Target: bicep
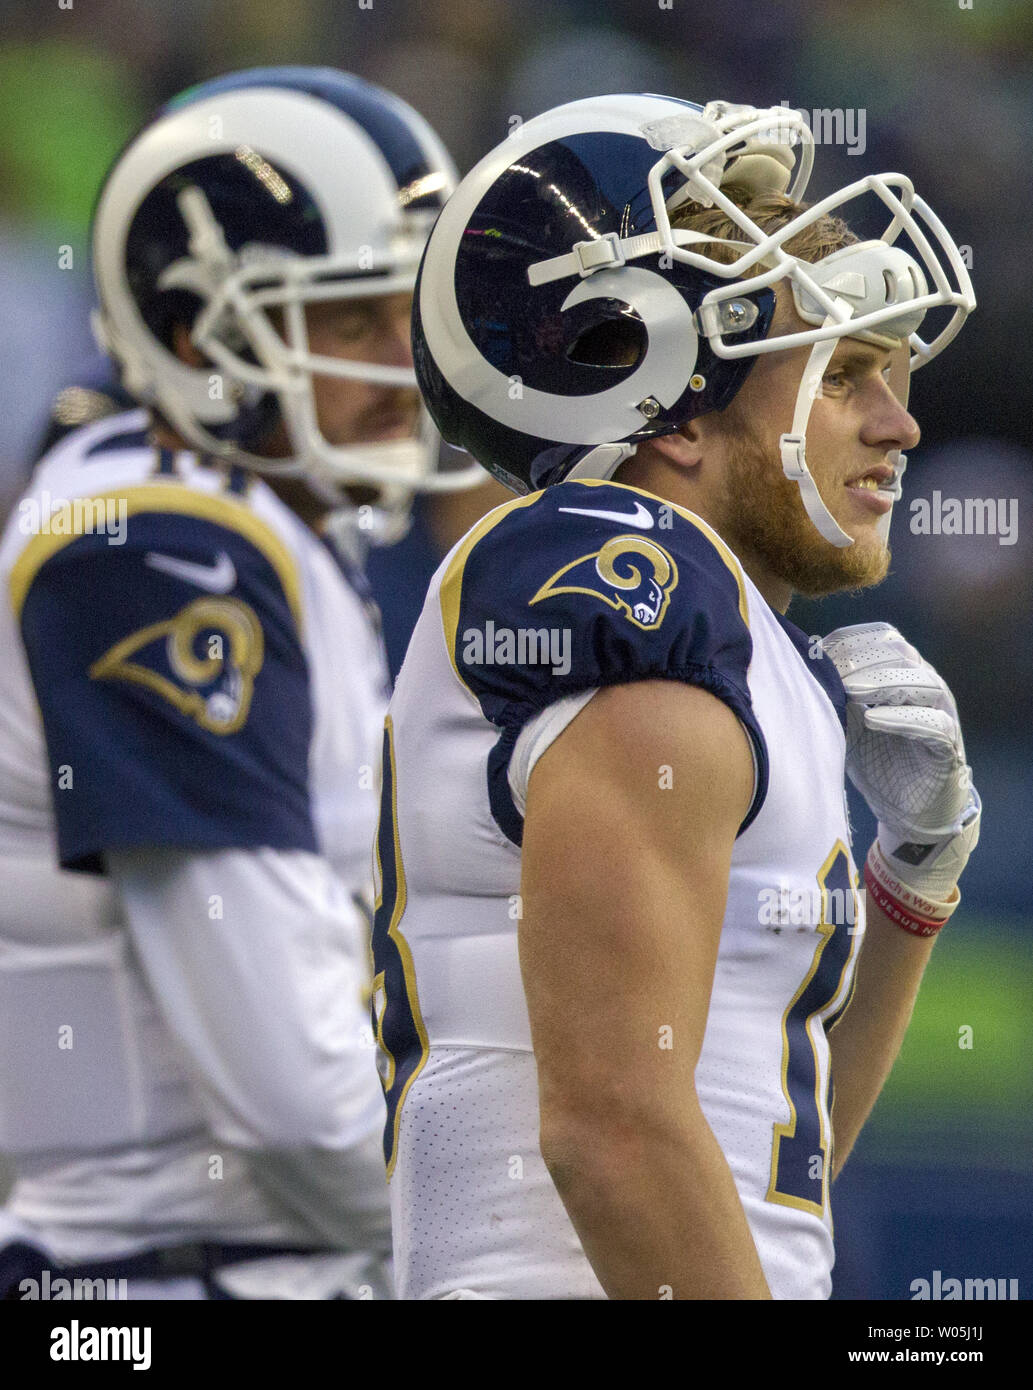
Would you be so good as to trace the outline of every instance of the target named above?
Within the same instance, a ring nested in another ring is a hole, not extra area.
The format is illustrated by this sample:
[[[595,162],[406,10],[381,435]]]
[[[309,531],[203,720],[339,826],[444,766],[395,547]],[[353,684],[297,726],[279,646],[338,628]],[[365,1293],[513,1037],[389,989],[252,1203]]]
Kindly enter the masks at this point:
[[[669,681],[648,681],[601,690],[538,760],[529,780],[524,830],[520,953],[544,1109],[607,1105],[654,1105],[677,1073],[690,1088],[706,1025],[734,840],[753,798],[754,772],[749,740],[737,717],[718,698],[699,688]]]

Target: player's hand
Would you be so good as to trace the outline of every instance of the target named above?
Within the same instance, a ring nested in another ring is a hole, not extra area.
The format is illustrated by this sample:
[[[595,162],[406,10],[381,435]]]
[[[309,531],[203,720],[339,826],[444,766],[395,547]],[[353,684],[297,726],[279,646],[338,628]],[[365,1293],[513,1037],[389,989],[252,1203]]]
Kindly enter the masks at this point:
[[[954,891],[961,872],[978,839],[980,800],[972,784],[955,702],[944,680],[892,626],[880,622],[839,628],[824,639],[823,646],[841,676],[847,695],[847,773],[879,821],[878,846],[897,878],[929,899],[946,901]]]

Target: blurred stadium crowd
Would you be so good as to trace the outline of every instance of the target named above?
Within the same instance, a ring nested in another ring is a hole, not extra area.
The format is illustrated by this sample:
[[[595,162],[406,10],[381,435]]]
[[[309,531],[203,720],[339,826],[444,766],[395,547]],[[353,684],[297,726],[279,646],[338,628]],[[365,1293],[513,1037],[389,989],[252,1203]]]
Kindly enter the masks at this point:
[[[24,487],[55,391],[102,367],[90,334],[89,217],[100,179],[119,147],[150,110],[182,88],[223,71],[264,63],[323,63],[359,73],[405,97],[436,126],[464,172],[516,122],[566,100],[617,89],[864,113],[854,143],[820,151],[812,198],[875,170],[902,169],[929,198],[969,258],[980,306],[942,369],[918,374],[912,405],[925,433],[907,474],[890,579],[864,596],[796,604],[789,615],[809,633],[879,617],[897,624],[944,675],[956,694],[985,811],[982,846],[966,875],[965,908],[939,951],[898,1071],[845,1179],[841,1296],[907,1297],[893,1266],[926,1275],[925,1256],[890,1232],[893,1199],[926,1232],[932,1269],[948,1236],[970,1253],[973,1240],[1004,1242],[1015,1257],[955,1273],[1019,1276],[1028,1297],[1030,1235],[1013,1220],[1017,1202],[1032,1210],[1030,913],[1026,874],[1033,859],[1030,689],[1033,683],[1033,458],[1030,231],[1033,221],[1033,9],[1026,0],[913,0],[907,6],[885,0],[721,0],[702,20],[695,0],[624,0],[604,6],[584,0],[272,0],[96,0],[68,7],[4,0],[0,78],[0,380],[0,514]],[[447,536],[440,518],[423,511],[404,545],[376,556],[372,565],[394,669]],[[908,534],[911,502],[938,491],[943,498],[1001,498],[1018,507],[1016,538]],[[965,1175],[942,1183],[932,1204],[893,1178],[917,1163]],[[984,1018],[984,1050],[950,1057],[958,1023]],[[886,1213],[886,1231],[852,1222],[851,1202],[874,1192]],[[855,801],[855,827],[866,844],[867,812]]]

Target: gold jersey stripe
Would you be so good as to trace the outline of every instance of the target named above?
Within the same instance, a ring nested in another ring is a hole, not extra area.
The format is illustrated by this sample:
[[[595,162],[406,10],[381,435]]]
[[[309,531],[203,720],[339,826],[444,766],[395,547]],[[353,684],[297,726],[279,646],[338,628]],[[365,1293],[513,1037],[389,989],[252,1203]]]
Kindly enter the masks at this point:
[[[478,542],[514,510],[534,505],[545,494],[538,492],[503,504],[490,512],[475,525],[460,543],[441,582],[439,596],[444,633],[449,657],[454,671],[464,688],[468,688],[459,671],[455,654],[458,631],[465,566],[472,551]]]
[[[409,1091],[425,1065],[429,1055],[429,1040],[418,997],[415,966],[410,945],[399,928],[407,905],[407,885],[402,857],[398,811],[398,782],[393,720],[389,714],[385,719],[385,732],[390,769],[391,797],[390,809],[395,895],[387,934],[395,944],[402,965],[406,997],[420,1046],[420,1058],[406,1080],[394,1109],[390,1156],[386,1170],[388,1182],[392,1178],[397,1161],[399,1130],[402,1108]],[[376,861],[377,882],[380,886],[374,911],[379,911],[383,904],[383,867],[380,861],[380,825],[373,845]],[[385,1093],[389,1091],[395,1080],[396,1065],[394,1057],[388,1052],[390,1059],[389,1081],[384,1081]],[[386,1053],[382,1033],[383,1011],[377,1017],[377,1039]],[[381,806],[381,817],[387,810],[386,806]],[[383,979],[384,971],[376,978]]]
[[[287,547],[273,529],[244,504],[224,495],[210,495],[186,488],[177,480],[154,482],[71,500],[49,518],[48,530],[33,537],[19,556],[10,574],[10,595],[15,614],[19,616],[34,579],[44,564],[63,548],[89,532],[62,534],[77,508],[89,503],[124,502],[127,516],[150,512],[191,516],[210,521],[240,535],[261,552],[276,572],[299,630],[302,623],[301,585],[296,563]]]

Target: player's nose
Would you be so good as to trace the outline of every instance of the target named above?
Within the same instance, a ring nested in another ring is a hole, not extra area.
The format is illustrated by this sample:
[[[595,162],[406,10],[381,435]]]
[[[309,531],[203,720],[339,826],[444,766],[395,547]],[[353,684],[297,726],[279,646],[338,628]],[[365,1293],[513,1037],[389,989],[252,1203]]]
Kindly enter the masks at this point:
[[[404,333],[393,332],[385,339],[382,351],[385,364],[410,368],[413,366],[412,347],[407,325]]]
[[[377,358],[383,365],[412,368],[413,364],[411,332],[411,318],[409,309],[388,312],[382,316],[377,337]]]
[[[874,393],[866,414],[861,440],[866,444],[890,449],[911,450],[919,443],[921,431],[917,421],[885,382],[881,382],[878,392]]]

